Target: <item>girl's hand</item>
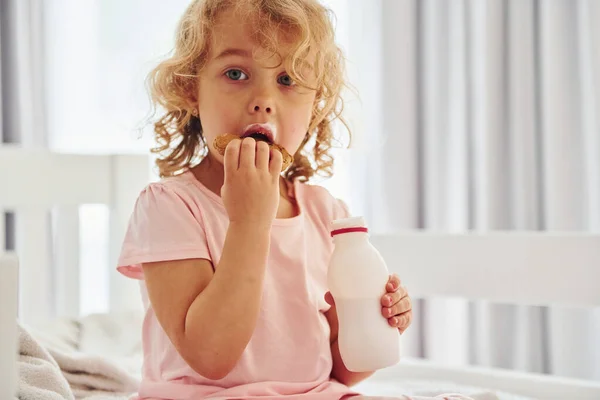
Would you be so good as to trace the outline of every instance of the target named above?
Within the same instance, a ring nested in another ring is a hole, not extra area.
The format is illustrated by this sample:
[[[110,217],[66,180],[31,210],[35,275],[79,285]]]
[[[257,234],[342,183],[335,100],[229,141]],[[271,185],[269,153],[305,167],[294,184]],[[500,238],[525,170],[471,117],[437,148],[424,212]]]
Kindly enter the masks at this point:
[[[412,303],[409,295],[404,287],[400,285],[400,279],[395,274],[390,276],[390,278],[386,286],[386,293],[381,300],[383,317],[387,318],[390,325],[399,329],[400,333],[403,333],[410,325],[412,321]]]
[[[224,169],[225,173],[224,184],[221,190],[221,195],[231,223],[251,225],[258,227],[269,227],[276,216],[280,198],[279,185],[280,173],[282,166],[282,154],[276,150],[271,151],[265,142],[257,142],[252,138],[245,138],[241,140],[233,140],[226,148],[224,158]]]
[[[391,275],[386,286],[386,294],[382,296],[381,300],[383,316],[387,319],[390,325],[399,329],[400,333],[403,333],[410,325],[412,321],[412,302],[405,288],[400,285],[400,279],[395,275]],[[325,297],[325,301],[332,306],[336,306],[333,297],[330,292],[326,292]]]

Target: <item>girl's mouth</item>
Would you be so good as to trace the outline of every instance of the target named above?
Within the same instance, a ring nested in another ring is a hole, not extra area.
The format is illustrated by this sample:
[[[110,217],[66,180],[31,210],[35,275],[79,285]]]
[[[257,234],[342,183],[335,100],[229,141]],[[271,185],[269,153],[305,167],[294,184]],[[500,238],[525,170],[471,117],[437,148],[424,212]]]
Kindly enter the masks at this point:
[[[274,138],[275,134],[274,131],[274,127],[270,124],[253,124],[247,127],[246,127],[241,137],[243,138],[247,137],[251,137],[258,141],[263,141],[269,144],[274,144],[275,142]]]
[[[257,141],[262,141],[266,142],[270,144],[271,142],[271,141],[268,136],[260,132],[256,132],[248,135],[243,136],[245,137],[249,137],[253,138]]]

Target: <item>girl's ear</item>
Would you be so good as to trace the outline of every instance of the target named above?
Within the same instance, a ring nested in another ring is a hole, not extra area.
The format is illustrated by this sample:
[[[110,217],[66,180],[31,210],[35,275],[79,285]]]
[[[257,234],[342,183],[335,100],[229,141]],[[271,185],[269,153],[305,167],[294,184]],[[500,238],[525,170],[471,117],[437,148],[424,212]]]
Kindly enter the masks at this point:
[[[185,92],[187,102],[188,104],[188,109],[198,109],[199,104],[198,99],[198,83],[196,82],[187,87],[186,90],[186,94]]]
[[[187,104],[187,110],[193,115],[197,117],[198,117],[199,113],[199,107],[197,102],[193,101],[188,101]]]
[[[189,93],[191,94],[188,94],[187,99],[188,107],[191,109],[198,109],[199,103],[197,99],[198,96],[194,93],[194,94]]]

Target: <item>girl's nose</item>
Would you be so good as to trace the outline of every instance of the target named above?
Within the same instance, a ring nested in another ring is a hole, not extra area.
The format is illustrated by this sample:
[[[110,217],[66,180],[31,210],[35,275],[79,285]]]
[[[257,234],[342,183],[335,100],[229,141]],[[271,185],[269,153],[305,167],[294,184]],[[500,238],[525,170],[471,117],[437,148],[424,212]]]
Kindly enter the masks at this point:
[[[270,88],[262,87],[254,93],[253,97],[250,101],[249,106],[249,112],[252,114],[262,113],[271,115],[275,114],[275,96]]]
[[[250,109],[251,114],[263,113],[268,114],[274,114],[274,107],[272,101],[266,98],[257,98],[250,104],[251,110]]]
[[[263,106],[256,104],[254,107],[253,111],[255,112],[259,112],[262,110],[267,113],[271,113],[272,109],[271,107],[267,106]]]

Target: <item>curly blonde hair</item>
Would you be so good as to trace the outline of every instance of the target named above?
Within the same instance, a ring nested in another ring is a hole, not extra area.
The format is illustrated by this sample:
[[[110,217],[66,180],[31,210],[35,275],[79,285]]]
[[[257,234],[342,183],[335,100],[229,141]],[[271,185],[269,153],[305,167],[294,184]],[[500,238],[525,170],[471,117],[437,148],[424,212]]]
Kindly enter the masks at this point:
[[[297,179],[305,182],[316,174],[325,177],[332,177],[334,160],[330,153],[335,139],[333,126],[334,120],[339,120],[347,130],[350,137],[350,129],[342,116],[343,102],[341,92],[344,85],[344,57],[334,38],[334,31],[330,17],[331,12],[315,0],[194,0],[188,7],[179,23],[174,50],[170,57],[157,65],[148,76],[148,86],[154,106],[161,106],[166,112],[154,124],[155,137],[157,144],[151,151],[159,156],[156,162],[161,177],[172,176],[198,163],[207,155],[208,149],[202,134],[201,120],[192,115],[191,99],[196,97],[198,76],[207,61],[211,39],[210,35],[220,14],[231,7],[247,12],[261,23],[256,25],[255,38],[261,46],[277,54],[278,42],[281,32],[287,39],[292,38],[294,43],[288,59],[282,60],[290,77],[299,84],[315,90],[316,96],[308,131],[284,177],[290,181]],[[313,85],[302,74],[300,66],[309,54],[315,55]]]

